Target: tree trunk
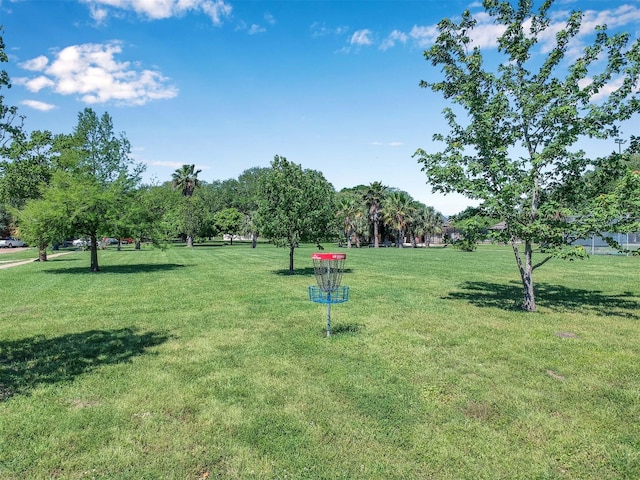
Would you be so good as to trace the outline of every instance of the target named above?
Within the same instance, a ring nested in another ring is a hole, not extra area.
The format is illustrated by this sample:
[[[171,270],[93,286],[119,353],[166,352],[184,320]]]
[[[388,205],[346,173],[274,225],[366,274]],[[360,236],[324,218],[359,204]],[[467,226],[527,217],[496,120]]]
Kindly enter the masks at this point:
[[[375,248],[379,248],[378,233],[378,228],[379,228],[377,219],[373,222],[374,232],[374,246]]]
[[[252,248],[256,248],[257,244],[257,239],[258,237],[257,232],[252,232],[252,245],[251,243]]]
[[[38,261],[42,262],[46,262],[47,261],[47,257],[46,246],[44,247],[39,248],[38,257]]]
[[[187,247],[193,248],[193,238],[191,236],[187,236]]]
[[[140,250],[141,248],[141,242],[138,238],[135,242],[135,250]]]
[[[98,249],[97,234],[94,233],[89,236],[90,241],[91,259],[91,272],[99,272],[98,257]]]
[[[294,256],[295,246],[293,243],[290,247],[289,258],[289,274],[293,275],[294,273]]]
[[[521,277],[523,288],[524,300],[523,298],[522,308],[526,311],[532,312],[536,310],[533,275],[532,250],[532,246],[530,241],[525,241],[524,263],[516,244],[515,238],[511,238],[511,244],[514,252]]]

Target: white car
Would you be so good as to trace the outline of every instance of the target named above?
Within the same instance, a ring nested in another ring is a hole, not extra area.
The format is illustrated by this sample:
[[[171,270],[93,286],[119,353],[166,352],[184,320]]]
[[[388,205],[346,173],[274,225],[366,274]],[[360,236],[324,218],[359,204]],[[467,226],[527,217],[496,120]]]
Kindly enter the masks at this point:
[[[72,245],[78,247],[85,247],[89,245],[89,241],[85,239],[76,239],[72,241]]]
[[[7,237],[3,239],[0,239],[0,248],[26,247],[27,245],[26,243],[18,239],[16,239],[12,237]]]

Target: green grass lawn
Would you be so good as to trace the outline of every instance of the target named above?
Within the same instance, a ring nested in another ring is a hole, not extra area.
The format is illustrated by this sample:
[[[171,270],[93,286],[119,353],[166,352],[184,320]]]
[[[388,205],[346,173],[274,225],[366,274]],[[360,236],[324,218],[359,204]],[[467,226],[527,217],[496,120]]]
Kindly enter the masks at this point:
[[[332,308],[333,335],[325,337],[326,307],[307,300],[307,286],[315,283],[308,245],[296,250],[296,276],[287,275],[288,251],[267,245],[211,247],[100,251],[101,274],[90,274],[88,251],[0,271],[0,479],[9,479],[463,479],[640,479],[640,257],[598,256],[582,262],[551,261],[536,272],[538,313],[520,312],[521,288],[512,253],[504,247],[486,246],[471,254],[448,249],[348,249],[343,284],[351,287],[350,301]]]

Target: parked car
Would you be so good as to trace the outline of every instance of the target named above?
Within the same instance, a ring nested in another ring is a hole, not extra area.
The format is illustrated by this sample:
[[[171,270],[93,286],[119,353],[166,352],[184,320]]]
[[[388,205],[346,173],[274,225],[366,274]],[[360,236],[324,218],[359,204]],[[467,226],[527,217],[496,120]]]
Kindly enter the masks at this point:
[[[11,237],[7,237],[3,239],[0,239],[0,248],[26,247],[27,245],[26,243],[18,239]]]
[[[118,243],[118,239],[109,237],[104,237],[102,240],[102,242],[106,245],[117,245]]]
[[[89,241],[86,239],[75,239],[74,241],[73,239],[72,245],[76,247],[85,247],[89,245]]]
[[[130,244],[134,243],[133,239],[131,238],[121,238],[120,240],[121,244]]]

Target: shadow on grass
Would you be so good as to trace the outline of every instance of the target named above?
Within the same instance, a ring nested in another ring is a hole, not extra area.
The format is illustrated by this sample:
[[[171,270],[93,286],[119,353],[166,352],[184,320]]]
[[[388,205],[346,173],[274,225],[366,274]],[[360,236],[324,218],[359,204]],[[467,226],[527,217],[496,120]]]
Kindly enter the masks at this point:
[[[0,341],[0,402],[19,394],[27,395],[33,389],[41,385],[52,384],[73,380],[77,376],[103,365],[110,365],[127,362],[133,357],[144,354],[146,349],[168,341],[169,336],[156,332],[137,333],[133,327],[114,330],[94,330],[81,333],[69,334],[53,338],[46,338],[39,336],[12,341]]]
[[[541,283],[535,285],[536,304],[557,311],[586,311],[605,316],[616,316],[639,319],[640,301],[636,295],[630,292],[622,292],[618,294],[608,294],[600,291],[571,288],[565,286]],[[460,285],[462,291],[452,292],[442,298],[447,299],[465,300],[476,306],[506,309],[511,310],[520,310],[520,306],[523,299],[523,286],[517,282],[502,284],[486,282],[465,282]]]
[[[313,267],[306,267],[302,268],[295,268],[293,274],[294,275],[309,276],[313,276],[315,275]],[[273,270],[272,273],[283,276],[287,276],[291,275],[289,269],[282,269],[280,270]],[[352,269],[346,267],[342,273],[352,273]]]
[[[186,267],[186,265],[180,264],[143,264],[117,265],[99,266],[100,270],[97,274],[103,273],[108,274],[120,274],[143,273],[147,273],[173,270]],[[61,274],[95,274],[97,273],[91,272],[89,264],[83,264],[83,266],[64,268],[60,268],[44,270],[46,273]]]
[[[354,334],[360,333],[364,327],[364,324],[350,323],[342,324],[338,323],[340,324],[333,325],[331,329],[331,336],[337,335]]]

